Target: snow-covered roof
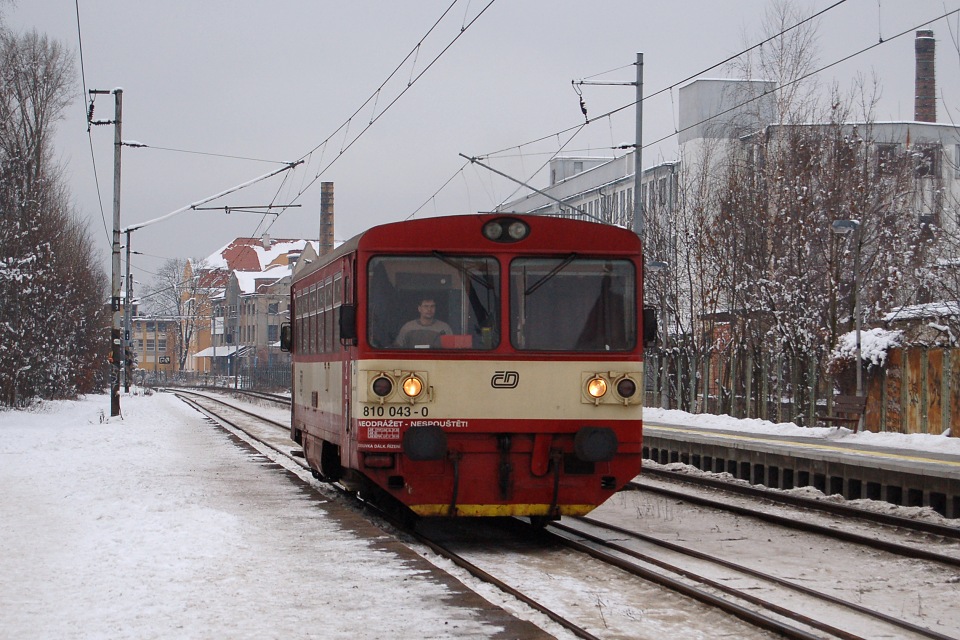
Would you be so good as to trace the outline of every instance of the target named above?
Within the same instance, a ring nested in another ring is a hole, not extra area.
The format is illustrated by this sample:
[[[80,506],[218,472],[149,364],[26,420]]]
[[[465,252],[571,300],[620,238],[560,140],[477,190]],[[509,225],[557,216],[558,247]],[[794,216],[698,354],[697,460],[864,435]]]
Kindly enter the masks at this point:
[[[905,306],[894,310],[884,316],[884,322],[938,318],[960,316],[960,302],[956,301],[940,301],[925,304]]]
[[[291,275],[293,268],[289,265],[277,265],[262,271],[234,271],[241,294],[252,294],[256,293],[258,283],[263,284],[266,279],[271,284],[284,277]]]
[[[898,330],[893,331],[881,328],[860,331],[861,359],[877,366],[884,365],[889,349],[901,346],[903,339],[903,332]],[[832,357],[838,360],[856,360],[856,331],[851,331],[841,336]]]
[[[263,239],[257,238],[237,238],[207,257],[204,261],[204,266],[209,269],[218,269],[230,271],[264,271],[269,267],[279,263],[286,264],[286,255],[301,253],[309,241],[302,239],[277,239],[268,242],[269,248],[265,248]]]

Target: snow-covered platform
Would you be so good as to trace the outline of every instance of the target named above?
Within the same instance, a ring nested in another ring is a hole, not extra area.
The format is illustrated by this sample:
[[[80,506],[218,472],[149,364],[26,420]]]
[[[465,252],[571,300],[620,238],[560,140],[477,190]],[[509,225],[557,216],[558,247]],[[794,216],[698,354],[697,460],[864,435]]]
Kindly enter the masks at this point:
[[[960,439],[944,436],[862,433],[854,434],[847,428],[801,428],[791,424],[775,424],[758,420],[742,420],[653,409],[644,411],[644,457],[662,464],[681,462],[706,471],[729,473],[737,478],[778,489],[812,486],[826,494],[838,494],[848,499],[873,499],[911,507],[929,507],[949,518],[960,518]]]
[[[484,599],[352,511],[328,502],[324,495],[211,423],[169,394],[122,398],[124,418],[109,418],[109,397],[93,397],[79,402],[47,403],[41,412],[0,411],[0,638],[541,638],[549,634]]]

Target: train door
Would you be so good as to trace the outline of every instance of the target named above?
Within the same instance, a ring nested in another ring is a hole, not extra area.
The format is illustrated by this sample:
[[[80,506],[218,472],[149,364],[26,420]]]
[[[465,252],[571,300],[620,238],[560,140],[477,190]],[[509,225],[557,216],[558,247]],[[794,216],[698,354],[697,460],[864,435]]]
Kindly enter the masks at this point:
[[[354,467],[358,461],[357,446],[357,434],[353,422],[352,410],[353,396],[353,368],[356,358],[356,347],[348,341],[340,340],[340,314],[337,308],[337,333],[336,338],[340,344],[339,352],[341,357],[341,409],[343,441],[346,445],[341,452],[341,464]],[[355,305],[355,297],[354,264],[353,255],[342,258],[340,273],[341,278],[335,289],[343,307]]]

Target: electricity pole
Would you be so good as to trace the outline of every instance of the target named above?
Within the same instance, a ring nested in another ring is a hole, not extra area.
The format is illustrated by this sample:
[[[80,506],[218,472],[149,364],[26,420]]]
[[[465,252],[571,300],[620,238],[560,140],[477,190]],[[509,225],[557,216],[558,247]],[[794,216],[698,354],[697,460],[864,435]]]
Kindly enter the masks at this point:
[[[101,90],[90,90],[91,95],[112,93],[115,97],[115,117],[113,121],[90,121],[94,125],[113,124],[115,128],[114,153],[113,231],[112,236],[112,274],[111,303],[112,311],[111,344],[112,363],[111,370],[111,417],[120,415],[120,377],[123,369],[122,364],[124,356],[122,347],[120,302],[121,282],[120,252],[121,244],[120,211],[121,153],[122,142],[121,131],[122,109],[122,89],[118,88],[111,91]],[[93,118],[92,102],[88,117]]]
[[[634,173],[634,208],[633,231],[640,237],[641,241],[645,241],[645,218],[643,208],[643,201],[641,197],[642,185],[642,125],[643,117],[642,113],[643,87],[643,53],[639,52],[636,55],[636,97],[635,116],[636,122],[635,126]]]
[[[643,53],[639,51],[636,55],[636,81],[630,82],[572,81],[573,86],[593,85],[602,86],[634,86],[636,91],[634,161],[633,211],[632,230],[644,241],[646,225],[641,193],[642,189],[642,131],[643,113],[642,109],[643,93]],[[581,99],[581,106],[586,117],[586,111]]]
[[[123,338],[122,343],[124,360],[122,369],[124,384],[124,392],[129,394],[132,375],[132,368],[127,376],[128,356],[132,354],[130,347],[131,339],[131,322],[133,294],[133,279],[131,265],[131,232],[128,228],[125,233],[126,237],[126,278],[123,330]]]

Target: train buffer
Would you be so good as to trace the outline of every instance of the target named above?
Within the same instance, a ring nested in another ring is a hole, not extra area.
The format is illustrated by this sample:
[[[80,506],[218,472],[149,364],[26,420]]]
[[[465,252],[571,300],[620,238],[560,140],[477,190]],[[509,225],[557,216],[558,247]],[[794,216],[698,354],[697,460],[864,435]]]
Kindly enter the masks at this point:
[[[865,396],[847,395],[838,395],[833,397],[832,410],[832,415],[816,415],[817,421],[828,423],[836,423],[838,427],[844,424],[852,425],[855,434],[857,432],[861,418],[865,410],[867,398]]]

